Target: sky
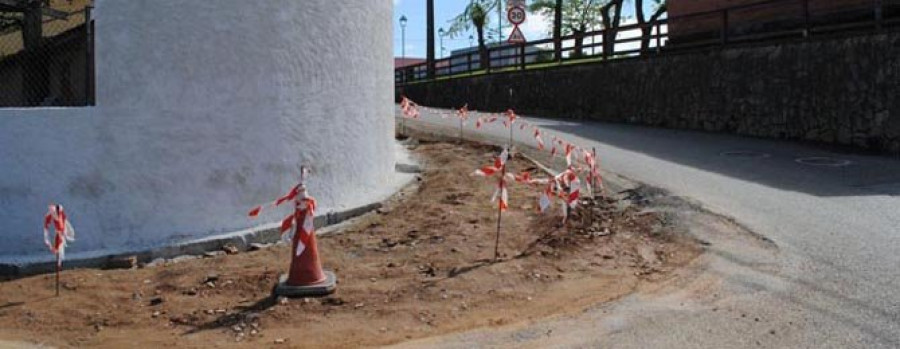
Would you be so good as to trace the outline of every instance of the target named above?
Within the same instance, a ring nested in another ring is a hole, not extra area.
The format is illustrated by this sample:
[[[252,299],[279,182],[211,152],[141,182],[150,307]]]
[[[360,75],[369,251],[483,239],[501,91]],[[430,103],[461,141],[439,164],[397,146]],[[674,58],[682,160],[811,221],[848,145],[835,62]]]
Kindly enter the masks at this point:
[[[402,55],[401,30],[398,19],[403,15],[407,16],[408,22],[406,29],[406,56],[424,58],[426,54],[426,0],[394,0],[394,53],[397,58]],[[435,31],[442,27],[446,30],[450,25],[450,20],[463,11],[469,0],[435,0]],[[521,28],[527,40],[535,40],[548,37],[549,23],[538,16],[529,13],[526,21]],[[474,31],[452,38],[446,35],[443,40],[444,56],[449,56],[452,50],[469,47],[470,43],[469,36],[476,37]],[[497,12],[493,11],[488,25],[496,29]],[[436,37],[435,41],[437,57],[441,55],[440,44],[440,38]]]
[[[424,58],[426,54],[426,0],[393,0],[394,6],[394,55],[400,58],[402,54],[402,36],[399,18],[404,15],[408,18],[405,41],[406,51],[406,57],[413,57]],[[435,32],[442,27],[446,30],[450,25],[450,20],[463,11],[470,0],[435,0]],[[538,40],[548,38],[552,24],[552,18],[545,18],[533,13],[528,13],[527,19],[521,28],[527,40]],[[470,47],[469,35],[475,36],[474,31],[452,38],[448,36],[443,37],[444,57],[449,56],[452,50]],[[441,46],[440,39],[436,33],[435,44],[435,55],[441,57]],[[496,28],[497,15],[496,10],[491,13],[488,26]],[[627,5],[623,11],[627,16],[634,11]],[[504,33],[505,37],[510,33]]]

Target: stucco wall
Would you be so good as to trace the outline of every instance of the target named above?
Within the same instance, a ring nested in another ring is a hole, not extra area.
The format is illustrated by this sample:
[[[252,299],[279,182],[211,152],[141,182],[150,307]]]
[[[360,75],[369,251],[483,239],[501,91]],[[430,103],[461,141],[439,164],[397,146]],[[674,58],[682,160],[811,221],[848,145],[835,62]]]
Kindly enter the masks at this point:
[[[734,133],[752,136],[804,140],[853,146],[878,151],[900,153],[900,67],[900,31],[877,35],[863,35],[730,48],[595,64],[496,74],[409,85],[397,89],[420,104],[438,107],[459,107],[466,103],[473,109],[498,111],[513,107],[518,113],[567,118],[578,118]]]
[[[69,248],[70,255],[96,255],[178,243],[236,231],[280,219],[285,210],[278,210],[255,222],[248,219],[245,213],[254,205],[272,200],[295,184],[301,163],[314,169],[310,190],[320,203],[320,212],[359,206],[389,194],[395,188],[391,65],[392,5],[391,1],[269,0],[263,1],[97,0],[96,29],[97,106],[92,108],[0,110],[0,236],[0,262],[50,259],[42,242],[40,223],[49,201],[65,205],[78,233],[78,241]]]

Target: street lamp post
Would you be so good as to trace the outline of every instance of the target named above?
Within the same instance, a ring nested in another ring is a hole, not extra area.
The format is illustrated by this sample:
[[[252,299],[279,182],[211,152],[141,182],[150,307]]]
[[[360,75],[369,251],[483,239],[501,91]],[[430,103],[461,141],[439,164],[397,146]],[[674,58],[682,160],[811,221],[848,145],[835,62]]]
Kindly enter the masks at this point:
[[[406,64],[405,57],[406,59],[405,52],[405,30],[407,23],[407,17],[404,15],[402,15],[399,20],[401,28],[401,67]],[[408,77],[408,72],[405,68],[401,70],[401,80],[405,83]]]
[[[405,59],[405,30],[407,22],[407,17],[404,15],[402,15],[399,20],[401,28],[401,56],[404,61]]]

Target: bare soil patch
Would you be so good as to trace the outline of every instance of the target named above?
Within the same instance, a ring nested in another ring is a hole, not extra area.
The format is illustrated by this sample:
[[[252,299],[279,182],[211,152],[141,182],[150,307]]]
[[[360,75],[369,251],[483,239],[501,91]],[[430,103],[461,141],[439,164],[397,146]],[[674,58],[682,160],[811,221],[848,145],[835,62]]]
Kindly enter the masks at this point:
[[[329,298],[277,300],[269,296],[279,274],[288,268],[290,249],[284,244],[257,251],[212,257],[132,270],[76,270],[63,272],[64,288],[60,298],[53,297],[53,275],[38,276],[0,283],[0,338],[61,346],[142,347],[276,346],[295,347],[342,347],[382,345],[479,327],[504,325],[571,312],[627,295],[642,284],[658,282],[699,255],[701,248],[692,240],[681,236],[664,218],[637,205],[623,205],[614,199],[588,199],[567,227],[561,227],[558,206],[544,216],[537,212],[537,189],[514,185],[510,189],[510,210],[504,214],[500,249],[502,261],[492,262],[496,212],[489,200],[494,188],[493,180],[469,176],[473,170],[490,162],[497,149],[491,146],[423,141],[412,151],[427,164],[417,186],[387,203],[385,207],[318,239],[325,267],[338,273],[338,291]],[[534,164],[516,156],[509,167],[514,171],[534,170]]]

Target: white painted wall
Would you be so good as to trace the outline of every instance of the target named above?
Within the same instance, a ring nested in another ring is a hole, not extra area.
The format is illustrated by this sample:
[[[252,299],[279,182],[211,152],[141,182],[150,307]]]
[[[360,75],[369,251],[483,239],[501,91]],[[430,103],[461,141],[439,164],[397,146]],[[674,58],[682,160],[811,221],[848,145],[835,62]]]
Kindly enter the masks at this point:
[[[50,201],[65,205],[79,236],[69,250],[70,254],[88,256],[179,243],[232,232],[281,219],[285,209],[265,216],[261,222],[247,219],[248,208],[281,195],[295,183],[301,163],[313,166],[312,193],[320,201],[320,212],[358,206],[384,197],[396,188],[398,180],[394,173],[391,1],[271,0],[254,1],[240,0],[191,1],[181,0],[97,0],[96,12],[97,106],[92,108],[0,110],[0,237],[0,262],[50,259],[42,241],[40,222]]]

